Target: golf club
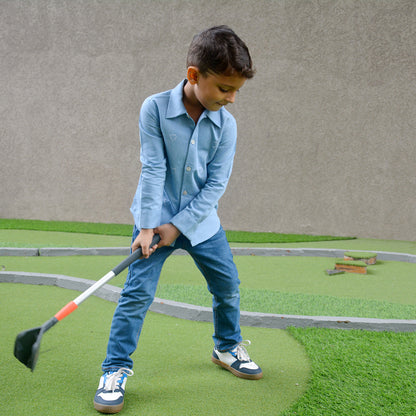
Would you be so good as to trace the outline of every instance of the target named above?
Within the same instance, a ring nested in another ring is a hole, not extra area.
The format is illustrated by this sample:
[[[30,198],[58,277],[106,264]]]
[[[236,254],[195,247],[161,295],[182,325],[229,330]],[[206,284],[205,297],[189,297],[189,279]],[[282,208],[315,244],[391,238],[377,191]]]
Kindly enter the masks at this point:
[[[65,306],[50,319],[41,326],[20,332],[16,338],[14,348],[14,354],[17,359],[33,371],[34,370],[38,359],[41,339],[44,333],[75,310],[77,307],[91,295],[114,277],[123,271],[127,267],[142,256],[142,251],[140,247],[94,284]],[[151,243],[151,247],[160,242],[160,236],[155,234]]]

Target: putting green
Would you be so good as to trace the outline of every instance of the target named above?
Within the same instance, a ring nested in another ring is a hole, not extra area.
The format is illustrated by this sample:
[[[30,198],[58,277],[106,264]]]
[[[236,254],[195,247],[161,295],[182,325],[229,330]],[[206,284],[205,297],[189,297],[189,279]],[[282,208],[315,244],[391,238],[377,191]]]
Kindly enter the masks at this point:
[[[135,376],[129,379],[123,415],[215,415],[219,414],[240,415],[276,415],[294,403],[307,389],[311,366],[303,348],[286,331],[260,328],[243,328],[243,336],[253,342],[249,349],[250,353],[262,367],[265,375],[261,381],[240,380],[210,362],[212,325],[208,323],[190,322],[156,314],[150,312],[146,319],[139,347],[133,357],[135,361]],[[52,316],[69,301],[77,296],[77,292],[51,287],[0,283],[1,298],[0,309],[3,330],[0,342],[0,363],[3,373],[9,377],[8,388],[3,390],[4,410],[16,416],[97,415],[92,406],[92,398],[98,383],[101,362],[104,357],[109,328],[115,304],[92,296],[70,316],[47,332],[42,339],[41,354],[34,374],[12,356],[14,340],[18,332],[40,325]]]
[[[393,319],[416,319],[416,299],[414,295],[416,288],[416,263],[380,261],[376,265],[368,267],[368,275],[357,275],[348,273],[329,277],[324,270],[334,267],[334,259],[321,257],[282,257],[236,256],[235,260],[240,273],[242,297],[241,306],[242,310],[270,313],[305,315],[348,316]],[[0,257],[0,264],[8,271],[24,271],[28,272],[60,274],[90,279],[98,279],[109,271],[125,257],[119,256],[66,256],[62,257]],[[205,306],[211,306],[211,300],[204,280],[189,256],[170,256],[162,272],[157,297]],[[113,285],[121,287],[126,279],[126,270],[110,282]]]
[[[82,234],[78,233],[58,232],[43,231],[21,230],[0,229],[0,247],[20,247],[31,248],[54,247],[128,247],[131,242],[131,237],[114,236],[106,235]]]

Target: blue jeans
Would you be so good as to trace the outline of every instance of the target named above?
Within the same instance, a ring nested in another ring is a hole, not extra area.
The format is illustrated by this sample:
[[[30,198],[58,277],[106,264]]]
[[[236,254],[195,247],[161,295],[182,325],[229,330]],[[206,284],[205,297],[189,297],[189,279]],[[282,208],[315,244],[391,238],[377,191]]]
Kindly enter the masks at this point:
[[[129,268],[127,279],[113,317],[107,350],[107,355],[102,365],[103,371],[125,367],[132,369],[133,362],[130,356],[136,350],[144,319],[148,309],[153,301],[162,267],[169,255],[176,249],[184,249],[191,255],[196,265],[206,279],[208,289],[213,296],[213,312],[214,332],[213,337],[215,348],[221,351],[226,351],[231,349],[242,340],[240,328],[240,301],[239,286],[240,282],[229,244],[222,226],[217,233],[208,240],[193,247],[185,236],[180,235],[172,247],[161,247],[147,259],[140,259],[133,263]],[[134,227],[132,242],[140,232]]]

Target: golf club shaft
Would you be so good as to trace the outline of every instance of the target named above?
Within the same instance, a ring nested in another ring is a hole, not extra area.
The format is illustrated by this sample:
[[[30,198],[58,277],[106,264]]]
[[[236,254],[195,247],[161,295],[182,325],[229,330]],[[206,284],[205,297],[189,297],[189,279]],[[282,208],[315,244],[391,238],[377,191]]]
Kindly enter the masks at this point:
[[[76,298],[63,307],[54,317],[57,321],[61,321],[63,319],[71,313],[84,301],[90,296],[114,277],[123,271],[127,267],[142,256],[142,250],[143,249],[139,248],[131,254],[119,264],[90,287],[87,289]],[[151,247],[158,243],[160,240],[160,236],[157,234],[155,234],[151,243]]]

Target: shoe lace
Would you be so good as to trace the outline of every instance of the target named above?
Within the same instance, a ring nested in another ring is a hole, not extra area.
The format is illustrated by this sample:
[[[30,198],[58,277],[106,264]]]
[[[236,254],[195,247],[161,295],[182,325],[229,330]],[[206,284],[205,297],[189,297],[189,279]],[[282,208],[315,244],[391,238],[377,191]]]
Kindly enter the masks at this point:
[[[250,345],[252,341],[248,340],[243,340],[237,345],[236,350],[237,359],[240,361],[250,361],[250,358],[248,353],[246,349],[246,347]]]
[[[126,368],[120,368],[115,372],[107,373],[105,376],[104,388],[107,390],[111,390],[113,393],[117,387],[122,385],[122,384],[124,380],[127,376],[131,376],[135,373],[130,369]]]

